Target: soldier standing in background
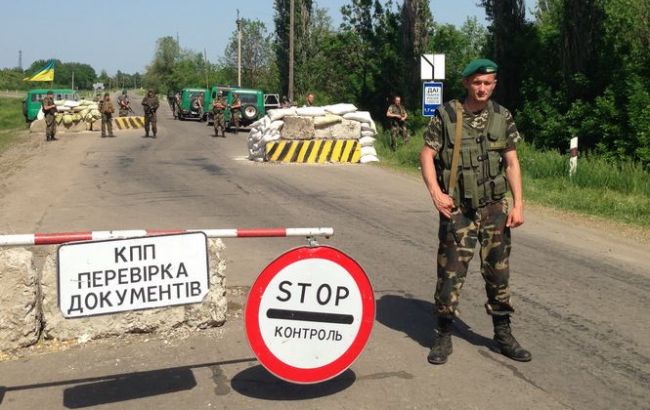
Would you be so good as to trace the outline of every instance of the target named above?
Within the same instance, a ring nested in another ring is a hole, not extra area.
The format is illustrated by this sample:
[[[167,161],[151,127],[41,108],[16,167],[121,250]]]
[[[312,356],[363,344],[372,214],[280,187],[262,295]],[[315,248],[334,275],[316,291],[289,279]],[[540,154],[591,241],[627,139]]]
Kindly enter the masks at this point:
[[[122,117],[128,116],[130,106],[130,102],[127,94],[127,90],[123,90],[122,93],[123,94],[118,97],[119,116]]]
[[[57,110],[56,106],[54,103],[53,93],[51,90],[47,92],[47,94],[42,101],[42,109],[45,116],[46,130],[46,141],[54,141],[58,139],[55,137],[56,131],[56,127],[55,114]]]
[[[153,133],[153,138],[156,138],[157,134],[157,121],[156,112],[159,107],[159,103],[158,99],[153,90],[149,89],[145,97],[142,101],[141,105],[143,106],[144,114],[145,137],[149,137],[150,127]]]
[[[101,114],[101,137],[103,138],[107,136],[110,137],[114,137],[112,126],[112,115],[115,111],[112,103],[110,97],[110,93],[104,93],[104,99],[100,103],[98,108]],[[106,135],[106,130],[108,130],[108,135]]]
[[[306,107],[310,107],[314,106],[315,96],[313,93],[308,93],[307,97],[306,98]]]
[[[233,100],[230,109],[231,107],[231,114],[235,129],[235,134],[237,134],[241,117],[241,102],[238,94],[234,92],[233,96]]]
[[[225,111],[227,103],[223,96],[222,91],[219,91],[216,99],[214,100],[212,110],[213,108],[213,115],[215,136],[219,136],[219,130],[221,130],[223,136],[225,139]]]
[[[519,344],[512,334],[510,324],[510,315],[514,313],[509,284],[509,258],[511,247],[511,229],[524,223],[521,172],[515,144],[520,138],[511,112],[490,99],[497,82],[497,65],[492,60],[480,59],[469,63],[463,72],[463,84],[468,94],[464,101],[453,100],[440,107],[432,118],[424,135],[425,143],[420,156],[422,175],[435,207],[440,212],[439,245],[437,263],[437,284],[435,294],[435,309],[438,318],[437,335],[427,359],[431,364],[444,364],[452,352],[451,329],[455,317],[462,287],[477,243],[480,247],[481,269],[487,296],[486,311],[492,318],[494,329],[494,340],[501,353],[514,360],[525,362],[531,360],[532,355]],[[509,185],[513,200],[510,211],[506,195]]]
[[[390,105],[385,116],[389,119],[391,128],[391,141],[390,145],[392,150],[395,151],[397,144],[398,135],[401,135],[403,142],[407,142],[410,138],[406,123],[408,116],[408,114],[405,109],[401,104],[401,96],[395,96],[393,104]]]

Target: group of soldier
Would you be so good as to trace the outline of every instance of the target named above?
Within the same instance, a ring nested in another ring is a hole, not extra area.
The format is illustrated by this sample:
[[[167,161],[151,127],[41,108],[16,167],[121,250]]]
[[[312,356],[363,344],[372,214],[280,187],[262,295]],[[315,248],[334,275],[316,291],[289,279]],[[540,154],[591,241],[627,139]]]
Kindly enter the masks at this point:
[[[223,94],[223,91],[220,90],[213,102],[212,106],[212,110],[214,125],[214,135],[219,137],[219,132],[225,138],[226,125],[225,120],[225,112],[227,108],[230,108],[232,121],[233,121],[235,135],[238,131],[242,115],[241,110],[241,101],[239,96],[237,93],[233,93],[232,103],[228,106],[226,98]]]
[[[144,111],[144,119],[145,137],[149,137],[150,130],[154,139],[157,135],[157,117],[156,113],[159,107],[158,99],[153,90],[149,90],[141,103]],[[101,97],[98,93],[96,100],[101,117],[101,138],[114,137],[112,119],[115,112],[115,108],[108,92]],[[55,115],[57,111],[52,91],[48,91],[42,102],[42,110],[45,116],[46,130],[46,141],[52,141],[57,140],[56,136],[56,126]],[[118,113],[120,117],[128,116],[129,112],[133,113],[128,96],[127,91],[123,90],[122,94],[117,98],[118,109]]]

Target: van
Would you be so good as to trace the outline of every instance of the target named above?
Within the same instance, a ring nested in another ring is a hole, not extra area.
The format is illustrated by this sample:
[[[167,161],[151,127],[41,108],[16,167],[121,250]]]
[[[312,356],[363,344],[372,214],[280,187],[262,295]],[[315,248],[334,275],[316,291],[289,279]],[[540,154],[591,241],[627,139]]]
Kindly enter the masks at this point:
[[[54,101],[61,100],[68,100],[79,101],[80,98],[78,93],[71,89],[32,89],[27,92],[26,98],[23,102],[23,114],[25,117],[27,123],[35,120],[42,108],[42,101],[49,91],[53,92]]]

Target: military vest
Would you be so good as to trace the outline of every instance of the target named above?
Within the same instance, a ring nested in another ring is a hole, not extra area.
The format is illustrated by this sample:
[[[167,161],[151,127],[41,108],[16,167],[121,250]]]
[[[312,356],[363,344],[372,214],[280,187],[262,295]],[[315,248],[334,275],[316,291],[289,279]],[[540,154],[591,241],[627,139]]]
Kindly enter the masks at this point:
[[[456,207],[463,203],[470,203],[474,209],[499,200],[503,198],[507,192],[507,184],[502,156],[507,144],[507,123],[502,107],[491,100],[488,104],[488,123],[483,131],[476,130],[463,121],[463,132],[458,173],[458,182],[453,197]],[[455,101],[445,103],[439,110],[443,125],[443,144],[436,158],[436,165],[438,181],[444,192],[448,193],[457,118],[455,108]]]

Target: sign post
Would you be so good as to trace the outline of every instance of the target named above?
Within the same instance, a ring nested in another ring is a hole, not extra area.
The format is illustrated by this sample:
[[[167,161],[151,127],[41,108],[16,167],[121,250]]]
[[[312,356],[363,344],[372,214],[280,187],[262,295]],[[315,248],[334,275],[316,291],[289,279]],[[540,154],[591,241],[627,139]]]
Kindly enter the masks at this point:
[[[361,267],[350,257],[332,247],[303,247],[285,253],[264,269],[252,287],[247,302],[245,316],[246,330],[249,344],[262,365],[273,374],[286,381],[302,384],[319,383],[335,377],[348,369],[364,348],[372,329],[375,312],[374,294],[370,282]]]
[[[443,102],[443,82],[423,82],[423,94],[422,115],[426,117],[432,117],[437,109]]]
[[[58,297],[59,307],[64,317],[70,318],[196,303],[201,303],[209,290],[209,277],[206,234],[200,232],[131,239],[73,243],[60,246],[58,252]]]

